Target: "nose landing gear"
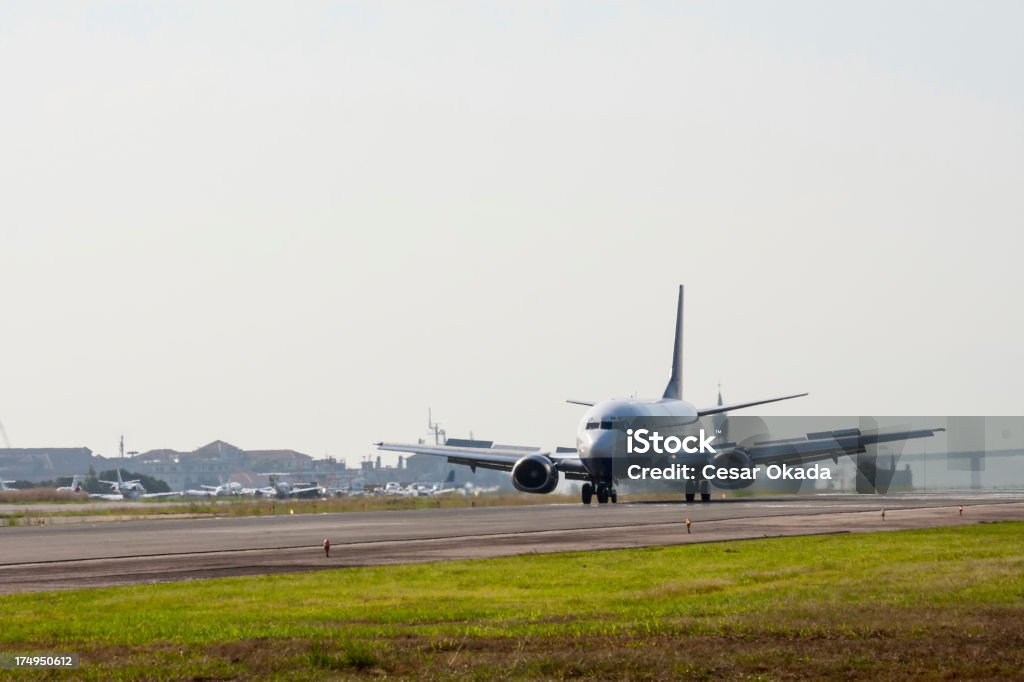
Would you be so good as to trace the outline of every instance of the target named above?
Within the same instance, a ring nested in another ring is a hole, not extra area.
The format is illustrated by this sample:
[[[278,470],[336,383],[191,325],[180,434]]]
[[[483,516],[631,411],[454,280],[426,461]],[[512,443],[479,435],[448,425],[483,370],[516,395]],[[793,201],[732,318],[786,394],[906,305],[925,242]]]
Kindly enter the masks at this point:
[[[699,490],[701,501],[706,503],[711,501],[711,495],[710,484],[708,480],[704,479],[699,481],[691,480],[687,480],[685,490],[685,498],[686,502],[690,503],[695,501],[696,494]]]
[[[591,504],[592,499],[596,492],[598,504],[604,504],[609,502],[617,504],[617,490],[613,487],[604,483],[598,483],[596,486],[590,483],[584,483],[581,492],[581,496],[583,504],[587,505]]]

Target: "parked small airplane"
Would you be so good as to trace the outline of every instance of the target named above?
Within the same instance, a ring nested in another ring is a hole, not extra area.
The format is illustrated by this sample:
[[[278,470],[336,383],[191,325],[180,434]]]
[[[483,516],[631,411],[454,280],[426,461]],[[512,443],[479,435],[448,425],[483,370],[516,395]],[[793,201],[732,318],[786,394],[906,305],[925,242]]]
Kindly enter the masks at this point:
[[[387,482],[383,488],[379,489],[379,494],[386,496],[408,496],[410,492],[408,488],[403,486],[397,482]]]
[[[74,475],[69,486],[61,486],[56,488],[57,493],[58,492],[80,493],[82,491],[82,487],[81,483],[84,481],[85,477],[80,475]]]
[[[211,498],[216,496],[216,492],[203,488],[198,489],[187,489],[182,493],[186,496],[193,497],[198,497]]]
[[[299,485],[280,480],[281,476],[290,475],[285,473],[269,473],[270,488],[259,489],[262,491],[266,491],[280,499],[295,498],[310,498],[321,497],[324,495],[325,489],[315,482]]]
[[[147,493],[144,487],[139,480],[123,481],[120,468],[116,469],[117,481],[112,481],[100,480],[100,482],[111,486],[111,493],[107,494],[89,494],[90,498],[110,500],[110,501],[125,500],[148,499],[175,496],[181,496],[180,492]]]
[[[447,477],[441,482],[430,486],[428,494],[431,496],[439,496],[457,493],[461,492],[463,490],[454,485],[455,473],[454,469],[449,471]]]
[[[220,483],[218,486],[204,485],[199,486],[203,489],[209,491],[216,496],[236,496],[242,494],[243,488],[241,483],[229,481],[225,482],[222,477],[218,477]]]
[[[500,486],[490,486],[482,487],[468,481],[465,485],[455,490],[465,496],[477,496],[497,492],[501,489]]]
[[[241,489],[241,495],[245,496],[264,497],[273,497],[277,496],[277,489],[271,485],[259,488],[254,488],[246,487]]]

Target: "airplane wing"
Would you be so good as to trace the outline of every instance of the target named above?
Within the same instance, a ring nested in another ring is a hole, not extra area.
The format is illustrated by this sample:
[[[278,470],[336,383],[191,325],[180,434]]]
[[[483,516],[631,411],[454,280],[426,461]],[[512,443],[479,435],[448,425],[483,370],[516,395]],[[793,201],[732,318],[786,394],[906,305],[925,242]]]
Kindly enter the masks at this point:
[[[731,450],[743,450],[755,465],[786,464],[803,464],[826,459],[837,460],[839,455],[857,455],[865,452],[868,446],[934,436],[938,432],[946,431],[944,428],[905,430],[880,430],[862,431],[856,428],[842,430],[808,433],[804,437],[756,442],[750,446],[737,446],[734,442],[715,446],[719,452],[727,452]]]
[[[291,488],[289,491],[289,496],[298,496],[307,493],[318,491],[322,492],[323,488],[320,486],[312,486],[304,488]]]
[[[701,417],[744,408],[807,396],[809,393],[801,393],[768,399],[725,405],[721,405],[697,409],[698,415]]]
[[[439,496],[446,495],[458,492],[459,489],[455,488],[445,488],[441,489],[435,490],[430,493],[431,496]]]
[[[150,493],[140,494],[138,498],[148,499],[166,497],[178,496],[182,496],[182,492],[162,492],[160,493]]]
[[[126,499],[123,495],[119,494],[97,494],[89,494],[89,498],[96,499],[100,499],[110,501],[122,501]]]
[[[379,450],[406,452],[444,457],[451,463],[469,466],[474,471],[479,468],[510,471],[519,460],[528,455],[541,455],[550,459],[558,470],[569,480],[589,480],[589,475],[578,456],[566,454],[571,449],[544,450],[536,447],[495,445],[489,441],[464,441],[450,438],[447,445],[428,445],[381,442],[375,444]]]

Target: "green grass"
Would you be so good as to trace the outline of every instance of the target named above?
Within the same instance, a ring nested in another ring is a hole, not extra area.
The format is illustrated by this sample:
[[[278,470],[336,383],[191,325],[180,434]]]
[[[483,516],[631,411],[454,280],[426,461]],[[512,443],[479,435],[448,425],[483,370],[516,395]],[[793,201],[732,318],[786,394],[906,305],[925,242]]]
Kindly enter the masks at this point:
[[[1024,523],[999,523],[947,529],[766,540],[357,569],[0,597],[0,652],[79,652],[84,664],[79,671],[60,675],[87,679],[342,678],[387,675],[392,677],[557,679],[581,677],[644,679],[709,678],[1013,678],[1024,669]],[[12,679],[26,679],[30,674],[5,672]]]
[[[577,503],[579,498],[569,495],[548,495],[542,496],[517,493],[490,493],[477,496],[401,497],[328,498],[283,500],[274,499],[234,498],[199,499],[165,498],[112,506],[107,501],[83,498],[69,500],[89,505],[84,508],[64,509],[35,508],[29,503],[24,508],[9,512],[0,511],[0,526],[39,525],[49,518],[68,517],[82,517],[90,520],[108,517],[112,520],[126,518],[174,518],[182,516],[195,517],[230,517],[349,512],[504,506],[542,504]]]

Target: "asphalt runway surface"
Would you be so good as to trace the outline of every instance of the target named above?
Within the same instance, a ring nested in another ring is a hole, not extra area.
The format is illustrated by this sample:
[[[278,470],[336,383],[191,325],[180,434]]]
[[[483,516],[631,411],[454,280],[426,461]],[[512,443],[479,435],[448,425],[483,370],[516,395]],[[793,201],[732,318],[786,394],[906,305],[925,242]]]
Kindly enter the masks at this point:
[[[641,502],[613,505],[554,505],[344,513],[210,519],[160,520],[0,528],[0,593],[139,584],[244,575],[249,575],[569,551],[583,551],[800,535],[847,533],[962,525],[1007,520],[1024,520],[1024,495],[966,494],[878,495],[832,495],[718,500],[708,503]],[[332,540],[331,558],[326,558],[321,546],[325,538]],[[687,534],[686,517],[693,522]]]

